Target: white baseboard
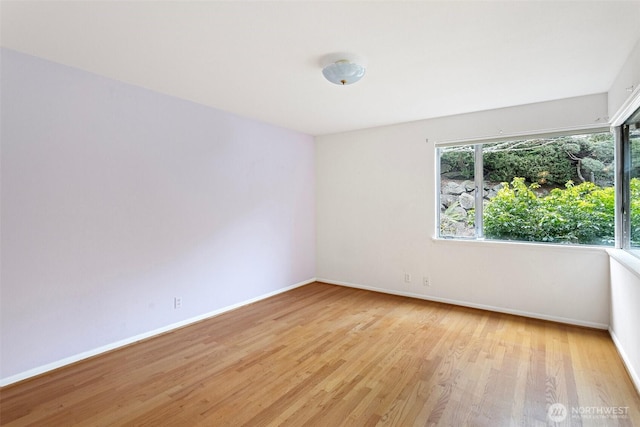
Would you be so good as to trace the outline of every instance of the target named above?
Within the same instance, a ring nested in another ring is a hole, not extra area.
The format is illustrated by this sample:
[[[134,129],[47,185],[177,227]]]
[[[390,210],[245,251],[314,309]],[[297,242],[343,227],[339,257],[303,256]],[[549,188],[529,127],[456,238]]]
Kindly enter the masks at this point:
[[[612,339],[629,375],[639,395],[640,393],[640,376],[633,365],[632,362],[626,353],[621,343],[614,332],[610,327],[609,329],[609,333]]]
[[[0,379],[0,387],[2,387],[72,364],[97,355],[129,345],[133,343],[159,335],[227,312],[246,305],[268,298],[311,283],[315,282],[316,278],[313,278],[269,293],[197,316],[140,334],[75,355],[41,366],[31,369],[9,377]]]
[[[321,278],[317,278],[318,282],[355,288],[377,292],[420,299],[473,308],[502,313],[515,315],[573,325],[605,330],[609,328],[609,324],[605,324],[555,316],[510,309],[506,308],[475,303],[414,293],[387,289],[331,280]]]

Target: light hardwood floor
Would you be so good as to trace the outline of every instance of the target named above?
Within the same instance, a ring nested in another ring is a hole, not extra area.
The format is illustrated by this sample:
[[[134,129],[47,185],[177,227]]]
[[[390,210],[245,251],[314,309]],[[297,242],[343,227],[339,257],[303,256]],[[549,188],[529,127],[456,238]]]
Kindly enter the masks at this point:
[[[517,426],[578,425],[589,426],[640,426],[640,401],[607,332],[323,284],[314,283],[184,328],[0,390],[0,423],[4,426],[100,426],[123,425],[174,426],[372,426],[376,425]],[[564,404],[567,419],[555,425],[547,415],[552,403]],[[595,413],[616,410],[617,416]]]

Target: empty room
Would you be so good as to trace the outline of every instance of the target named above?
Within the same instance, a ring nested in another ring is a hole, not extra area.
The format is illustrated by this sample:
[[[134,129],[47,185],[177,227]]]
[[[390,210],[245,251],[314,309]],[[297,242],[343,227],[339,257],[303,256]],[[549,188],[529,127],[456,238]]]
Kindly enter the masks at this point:
[[[0,425],[9,426],[640,426],[640,1],[1,1],[0,9]]]

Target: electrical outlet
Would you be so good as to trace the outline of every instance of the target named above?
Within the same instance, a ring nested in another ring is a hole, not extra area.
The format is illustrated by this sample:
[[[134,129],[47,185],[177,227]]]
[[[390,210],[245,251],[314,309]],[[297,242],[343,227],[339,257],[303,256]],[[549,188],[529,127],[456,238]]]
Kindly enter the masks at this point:
[[[174,297],[174,309],[180,309],[182,306],[182,298],[180,297]]]
[[[430,287],[431,285],[431,284],[430,280],[428,276],[424,276],[423,279],[423,285],[426,287]]]
[[[404,280],[406,283],[410,283],[411,281],[411,275],[409,273],[405,273],[404,276]]]

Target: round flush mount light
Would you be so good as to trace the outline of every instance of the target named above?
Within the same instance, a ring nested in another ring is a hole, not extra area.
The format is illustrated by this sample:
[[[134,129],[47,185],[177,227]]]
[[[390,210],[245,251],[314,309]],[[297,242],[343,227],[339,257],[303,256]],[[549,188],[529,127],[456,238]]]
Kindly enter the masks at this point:
[[[350,54],[340,53],[325,56],[322,61],[322,72],[325,78],[332,83],[343,86],[352,84],[357,82],[365,75],[366,69],[361,60]]]

